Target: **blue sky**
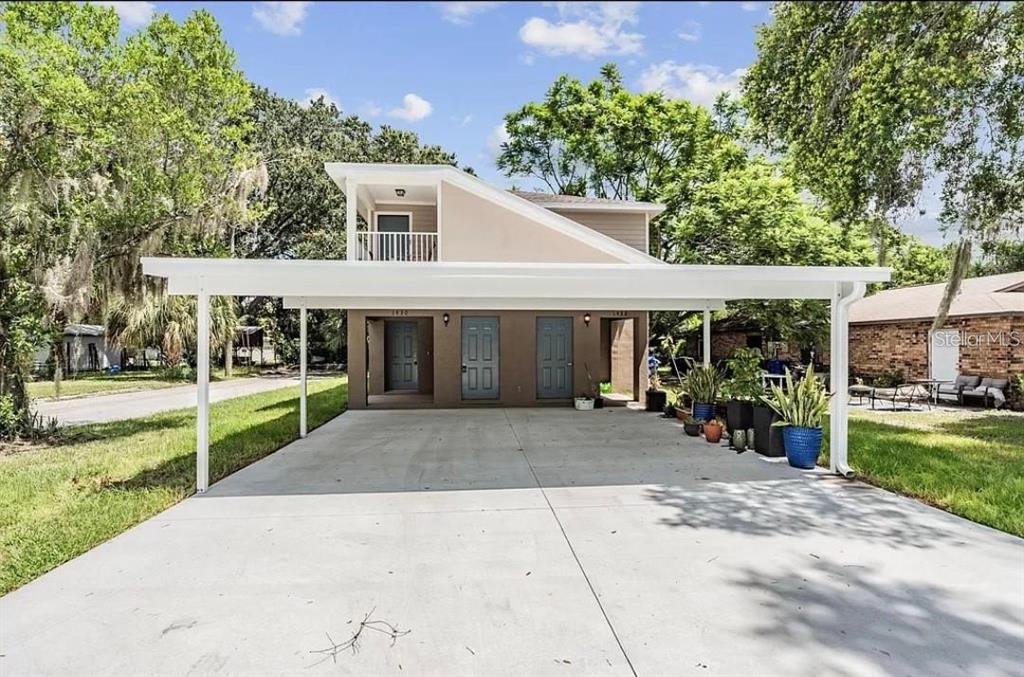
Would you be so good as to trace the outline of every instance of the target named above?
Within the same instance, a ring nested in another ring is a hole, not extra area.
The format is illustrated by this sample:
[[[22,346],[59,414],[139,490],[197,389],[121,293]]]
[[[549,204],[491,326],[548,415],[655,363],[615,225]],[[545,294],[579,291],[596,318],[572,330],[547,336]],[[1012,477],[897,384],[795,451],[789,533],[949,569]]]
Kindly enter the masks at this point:
[[[155,12],[168,12],[179,20],[201,6],[215,14],[247,77],[282,96],[302,100],[323,94],[343,109],[376,123],[415,130],[424,142],[436,143],[457,154],[460,164],[472,166],[484,178],[504,186],[510,183],[494,168],[494,151],[501,139],[503,114],[541,97],[552,81],[563,72],[587,81],[596,76],[603,63],[617,62],[629,87],[638,90],[655,90],[708,105],[720,91],[735,88],[744,68],[753,61],[756,26],[770,20],[770,2],[539,3],[457,2],[324,3],[318,2],[112,2],[127,31],[145,24]],[[923,222],[910,227],[937,243],[933,226]],[[536,187],[520,180],[521,188]]]

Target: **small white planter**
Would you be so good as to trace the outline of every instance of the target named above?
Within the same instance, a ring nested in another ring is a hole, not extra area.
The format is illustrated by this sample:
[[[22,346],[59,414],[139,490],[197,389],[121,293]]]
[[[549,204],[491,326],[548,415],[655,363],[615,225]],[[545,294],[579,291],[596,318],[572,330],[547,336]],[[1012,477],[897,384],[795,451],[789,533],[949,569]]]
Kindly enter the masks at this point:
[[[581,411],[590,411],[594,409],[594,399],[587,397],[576,397],[574,400],[575,409]]]

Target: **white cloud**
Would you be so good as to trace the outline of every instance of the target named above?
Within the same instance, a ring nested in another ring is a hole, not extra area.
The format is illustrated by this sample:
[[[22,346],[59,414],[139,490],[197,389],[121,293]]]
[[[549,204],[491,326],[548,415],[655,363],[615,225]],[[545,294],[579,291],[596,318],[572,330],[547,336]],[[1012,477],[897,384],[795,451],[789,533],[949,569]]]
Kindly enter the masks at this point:
[[[696,42],[700,40],[702,36],[702,27],[700,23],[692,20],[689,20],[684,23],[682,28],[678,34],[679,38],[687,42]]]
[[[136,28],[148,24],[151,20],[155,11],[155,6],[153,2],[137,1],[118,1],[103,0],[95,2],[95,4],[113,8],[118,15],[123,27],[128,28]]]
[[[720,93],[726,91],[736,92],[746,69],[737,69],[726,73],[714,66],[687,64],[678,64],[671,60],[651,65],[641,73],[640,84],[643,91],[660,91],[672,98],[682,98],[710,107]]]
[[[468,114],[460,118],[456,116],[450,117],[451,121],[455,123],[460,127],[465,127],[470,124],[471,124],[475,117],[471,114]]]
[[[638,24],[637,4],[628,2],[611,2],[583,3],[561,2],[556,4],[560,18],[555,24],[539,17],[530,17],[519,30],[519,37],[525,44],[552,55],[575,55],[587,58],[611,54],[634,54],[642,51],[644,35],[636,32],[629,32],[628,27]]]
[[[305,97],[302,103],[307,107],[322,96],[326,105],[332,104],[340,111],[342,107],[338,99],[331,94],[327,89],[321,88],[307,88],[305,91]]]
[[[502,150],[501,145],[509,141],[510,137],[503,121],[493,128],[486,141],[486,151],[491,160],[495,160]]]
[[[527,52],[520,55],[519,59],[522,63],[526,65],[531,66],[535,63],[535,54]]]
[[[502,2],[468,2],[452,1],[437,3],[440,5],[443,19],[451,23],[462,26],[466,26],[471,24],[473,19],[476,15],[490,11],[505,3]]]
[[[432,103],[413,93],[408,93],[403,98],[403,106],[391,109],[388,113],[391,116],[410,122],[415,122],[423,119],[429,116],[433,110]]]
[[[296,36],[302,33],[301,23],[305,20],[308,6],[311,2],[287,2],[269,1],[256,3],[252,11],[252,15],[262,27],[272,33],[283,36]]]
[[[758,11],[762,3],[750,1],[752,2],[741,2],[740,6],[743,11],[750,12]]]
[[[373,118],[380,116],[384,112],[382,106],[371,100],[364,100],[359,107],[359,112],[362,117]]]

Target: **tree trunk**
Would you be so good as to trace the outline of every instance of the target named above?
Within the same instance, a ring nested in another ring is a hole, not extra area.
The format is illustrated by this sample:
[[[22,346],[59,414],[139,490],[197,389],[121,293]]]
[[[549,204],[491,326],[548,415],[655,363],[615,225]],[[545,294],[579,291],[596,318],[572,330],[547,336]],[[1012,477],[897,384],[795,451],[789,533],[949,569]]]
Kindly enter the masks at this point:
[[[965,238],[961,240],[954,257],[949,279],[946,284],[944,292],[931,327],[931,332],[940,329],[945,325],[952,302],[960,292],[962,281],[968,270],[971,262],[972,245],[970,240]]]
[[[232,376],[233,368],[233,358],[234,346],[233,337],[229,337],[226,341],[224,351],[224,366],[225,378],[229,378]]]

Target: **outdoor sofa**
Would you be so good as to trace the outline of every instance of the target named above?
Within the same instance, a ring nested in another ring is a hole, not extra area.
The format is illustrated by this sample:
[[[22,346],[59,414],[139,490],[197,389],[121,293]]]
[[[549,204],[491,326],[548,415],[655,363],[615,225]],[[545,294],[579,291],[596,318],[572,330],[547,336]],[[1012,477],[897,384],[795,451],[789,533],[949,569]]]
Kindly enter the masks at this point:
[[[943,384],[938,387],[938,394],[940,398],[946,399],[955,398],[958,403],[962,405],[969,400],[981,400],[983,406],[988,406],[990,402],[997,409],[1005,405],[1006,399],[1005,392],[1009,384],[1009,380],[1002,378],[992,378],[976,376],[959,375],[953,383]]]

